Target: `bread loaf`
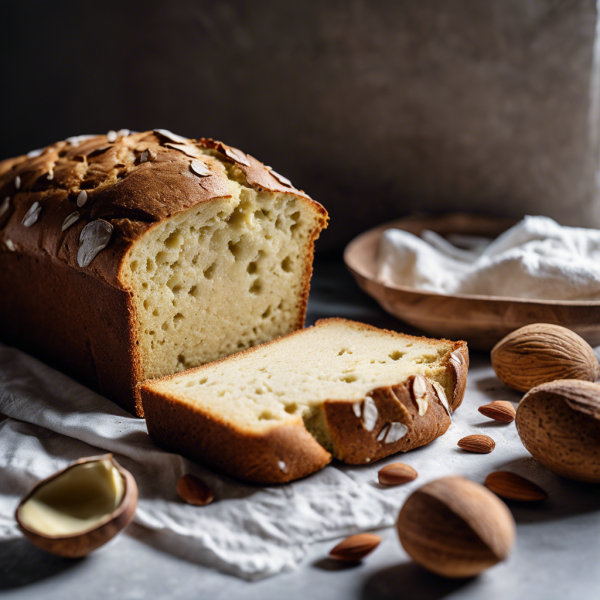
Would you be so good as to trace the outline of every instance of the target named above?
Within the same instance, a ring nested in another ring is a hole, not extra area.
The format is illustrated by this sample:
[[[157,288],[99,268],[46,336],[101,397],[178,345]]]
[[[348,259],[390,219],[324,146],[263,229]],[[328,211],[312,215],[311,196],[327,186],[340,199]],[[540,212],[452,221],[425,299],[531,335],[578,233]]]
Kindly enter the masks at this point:
[[[59,142],[39,151],[0,163],[0,337],[49,358],[133,412],[142,415],[136,383],[196,366],[289,333],[303,326],[312,266],[313,244],[328,220],[326,210],[277,173],[241,151],[211,139],[189,140],[162,129],[143,133],[111,132],[105,136],[84,136]]]
[[[452,413],[461,403],[465,390],[468,365],[468,351],[465,343],[413,337],[342,319],[326,319],[318,322],[315,326],[204,366],[140,385],[148,430],[153,440],[161,446],[184,454],[236,477],[253,482],[280,483],[303,477],[323,467],[334,457],[348,463],[359,464],[374,461],[400,451],[406,451],[428,443],[443,434],[449,427]]]

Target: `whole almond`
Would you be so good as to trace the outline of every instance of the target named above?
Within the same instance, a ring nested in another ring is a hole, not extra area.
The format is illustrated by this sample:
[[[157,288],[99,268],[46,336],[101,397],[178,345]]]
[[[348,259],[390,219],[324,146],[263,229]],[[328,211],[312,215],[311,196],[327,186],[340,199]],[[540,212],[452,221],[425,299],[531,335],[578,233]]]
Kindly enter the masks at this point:
[[[524,396],[517,408],[516,429],[524,446],[542,465],[561,476],[580,481],[592,483],[600,483],[600,387],[598,383],[576,380],[558,380],[535,387]]]
[[[392,463],[379,470],[378,475],[379,483],[385,485],[398,485],[412,481],[416,479],[418,475],[417,471],[409,465],[402,463]]]
[[[491,437],[484,435],[477,434],[473,435],[467,436],[458,441],[458,446],[466,451],[477,453],[489,453],[493,451],[495,447],[495,442]]]
[[[514,520],[506,504],[485,487],[461,477],[446,477],[428,483],[417,490],[407,499],[399,514],[397,528],[401,544],[412,559],[424,567],[442,576],[454,578],[471,577],[507,558],[512,550],[516,533]]]
[[[360,534],[348,537],[336,546],[330,551],[330,555],[333,559],[348,561],[359,561],[374,550],[381,543],[381,538],[376,535],[367,533]]]
[[[505,499],[526,502],[544,501],[548,497],[546,492],[534,483],[525,478],[513,473],[504,471],[492,472],[486,477],[485,484],[492,492]]]
[[[514,331],[498,342],[491,352],[491,361],[495,372],[499,379],[508,386],[519,391],[526,392],[536,386],[546,382],[565,379],[573,379],[595,381],[600,375],[600,367],[591,346],[581,337],[567,328],[551,324],[539,323],[526,326]]]
[[[183,501],[189,504],[203,506],[212,502],[214,498],[214,494],[207,484],[193,475],[188,474],[181,477],[177,484],[177,493]]]
[[[499,422],[508,423],[514,421],[516,414],[516,410],[510,402],[506,401],[496,401],[478,408],[479,412],[485,416]]]

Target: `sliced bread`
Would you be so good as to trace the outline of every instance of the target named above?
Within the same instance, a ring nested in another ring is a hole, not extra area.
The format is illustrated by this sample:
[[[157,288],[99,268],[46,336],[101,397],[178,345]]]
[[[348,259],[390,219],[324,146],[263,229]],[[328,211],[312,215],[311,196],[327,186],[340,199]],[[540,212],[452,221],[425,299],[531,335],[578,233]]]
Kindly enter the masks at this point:
[[[400,451],[406,451],[428,443],[446,432],[451,422],[451,414],[461,403],[466,385],[468,354],[466,343],[409,336],[342,319],[325,319],[311,327],[212,363],[177,374],[141,384],[141,395],[149,433],[154,441],[165,448],[182,453],[238,478],[253,482],[272,483],[291,481],[321,469],[334,457],[348,463],[367,463]]]

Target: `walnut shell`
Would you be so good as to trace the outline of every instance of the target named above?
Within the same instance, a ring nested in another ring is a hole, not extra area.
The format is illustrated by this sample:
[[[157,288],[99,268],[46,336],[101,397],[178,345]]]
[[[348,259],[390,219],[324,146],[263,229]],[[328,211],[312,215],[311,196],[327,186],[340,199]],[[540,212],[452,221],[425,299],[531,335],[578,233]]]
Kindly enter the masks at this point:
[[[518,433],[525,448],[543,465],[550,470],[567,478],[585,482],[600,483],[600,384],[576,380],[561,380],[543,384],[532,389],[522,399],[517,409],[516,424]]]
[[[592,348],[584,339],[569,329],[551,324],[539,323],[525,326],[512,332],[495,345],[491,353],[492,365],[499,379],[508,386],[519,391],[526,392],[538,385],[551,381],[567,379],[594,381],[600,376],[600,366]]]
[[[433,481],[421,487],[408,498],[400,512],[397,524],[398,534],[403,547],[415,562],[435,573],[449,578],[471,577],[503,560],[510,554],[515,538],[515,525],[513,517],[505,504],[494,494],[479,484],[460,477],[452,476]]]

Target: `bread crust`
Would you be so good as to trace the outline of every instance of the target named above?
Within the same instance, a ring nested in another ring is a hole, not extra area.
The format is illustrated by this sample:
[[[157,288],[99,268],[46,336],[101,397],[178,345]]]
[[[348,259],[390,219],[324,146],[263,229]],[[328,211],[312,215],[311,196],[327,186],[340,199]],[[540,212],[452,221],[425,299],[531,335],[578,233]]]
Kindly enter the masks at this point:
[[[203,463],[238,479],[253,483],[284,483],[307,476],[321,469],[331,461],[331,455],[307,431],[301,419],[293,420],[271,428],[259,435],[249,431],[242,431],[216,416],[191,405],[180,402],[176,397],[156,392],[142,385],[142,396],[149,434],[155,443],[168,450],[177,452]]]
[[[234,171],[256,190],[291,194],[308,205],[316,216],[304,258],[305,266],[298,302],[296,328],[303,327],[311,277],[314,242],[327,223],[327,214],[324,208],[301,191],[294,188],[253,157],[220,142],[205,138],[176,143],[163,133],[150,131],[121,137],[111,143],[105,135],[51,144],[36,156],[22,156],[0,162],[0,204],[10,198],[0,217],[0,337],[57,365],[84,382],[97,388],[128,411],[143,416],[137,384],[142,378],[138,341],[136,306],[125,273],[127,254],[146,233],[176,214],[206,202],[231,196],[230,171]],[[106,221],[114,228],[108,246],[97,255],[88,267],[81,268],[77,261],[80,234],[85,224],[99,219]],[[213,174],[200,178],[190,169],[194,155],[200,156]],[[39,218],[29,228],[22,225],[23,217],[36,201],[41,207]],[[63,232],[63,222],[74,210],[80,213],[80,219]],[[77,198],[84,190],[88,200],[78,207]],[[141,160],[144,152],[148,152],[149,160]],[[210,156],[200,152],[207,149],[211,151]]]
[[[199,407],[183,402],[167,391],[159,391],[155,385],[178,378],[179,373],[156,380],[143,382],[139,385],[150,437],[160,446],[185,455],[240,479],[257,483],[284,483],[310,474],[324,467],[331,459],[331,454],[318,444],[299,419],[276,425],[262,434],[244,430]],[[452,408],[460,406],[465,393],[468,365],[468,349],[465,341],[449,342],[453,347],[444,364],[453,382],[452,394],[448,398],[448,411],[432,382],[422,376],[412,375],[395,385],[375,389],[362,400],[331,399],[324,402],[323,408],[335,458],[350,464],[370,463],[395,453],[407,451],[429,443],[446,432],[451,423]],[[315,327],[338,321],[360,329],[382,332],[405,339],[426,340],[431,338],[410,336],[341,318],[318,320]],[[284,337],[202,366],[191,369],[186,373],[199,373],[219,362],[231,362],[294,335],[302,335],[301,330]],[[428,404],[424,414],[420,415],[413,387],[418,376],[425,385],[424,398]],[[365,424],[364,405],[368,400],[374,404],[377,414],[374,422]],[[389,428],[392,423],[406,426],[407,433],[391,442]],[[277,456],[290,468],[285,471],[277,469]],[[451,359],[452,354],[459,352],[463,362]]]

